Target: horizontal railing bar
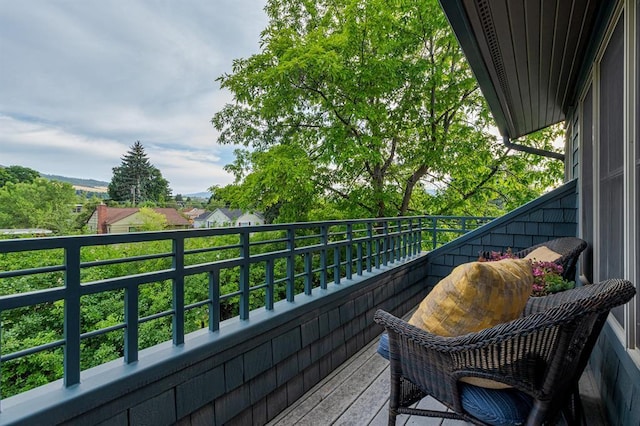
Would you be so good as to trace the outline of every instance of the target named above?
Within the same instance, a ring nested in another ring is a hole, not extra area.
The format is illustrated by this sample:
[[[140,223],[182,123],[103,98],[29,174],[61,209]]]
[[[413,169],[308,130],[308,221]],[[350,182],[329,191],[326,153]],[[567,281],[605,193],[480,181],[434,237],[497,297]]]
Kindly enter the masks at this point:
[[[89,332],[81,333],[79,338],[84,339],[94,337],[105,334],[109,332],[118,330],[126,328],[126,323],[120,323],[115,325],[103,328]]]
[[[64,265],[56,265],[54,266],[47,266],[35,268],[15,270],[0,272],[0,279],[5,278],[10,278],[20,276],[25,276],[39,274],[47,273],[64,271],[66,269]]]
[[[250,287],[250,290],[256,290],[264,288],[266,288],[269,286],[265,283],[263,283],[258,285]]]
[[[226,269],[237,267],[242,265],[244,261],[242,258],[232,258],[234,259],[222,260],[217,261],[185,266],[184,269],[185,275],[194,275],[202,273],[211,272],[215,270]]]
[[[111,265],[133,262],[139,261],[152,260],[162,258],[169,258],[175,255],[170,252],[165,253],[161,253],[148,255],[142,255],[123,258],[119,258],[109,259],[87,262],[81,262],[80,265],[81,268],[88,268],[100,266]]]
[[[62,339],[52,342],[51,342],[34,347],[11,353],[0,357],[0,362],[7,362],[15,359],[20,358],[27,356],[47,350],[52,349],[63,346],[66,340]]]
[[[169,310],[157,313],[147,316],[143,317],[138,320],[139,325],[140,324],[151,321],[155,319],[166,317],[175,314],[175,310],[171,309],[173,310]]]
[[[241,247],[238,243],[238,245],[233,245],[219,246],[203,248],[195,249],[188,249],[184,251],[184,255],[198,254],[211,252],[212,253],[218,251],[228,250],[240,248]]]
[[[283,278],[274,279],[273,282],[274,285],[283,283],[288,281],[288,279],[287,277],[283,277]]]
[[[175,277],[177,271],[173,270],[164,270],[162,271],[145,273],[120,277],[109,278],[104,280],[82,283],[81,288],[82,295],[86,295],[138,286],[144,284],[169,280]]]
[[[228,299],[232,297],[241,295],[243,293],[239,290],[234,292],[224,294],[220,296],[220,300],[224,300]]]
[[[250,242],[250,246],[255,247],[262,245],[264,245],[276,243],[281,243],[286,242],[289,240],[285,237],[281,238],[274,239],[261,241],[252,241]]]
[[[201,301],[186,305],[185,306],[185,311],[190,310],[203,306],[207,305],[212,302],[211,301],[210,299],[206,299]]]
[[[66,287],[55,287],[57,288],[39,290],[17,294],[0,296],[0,311],[2,311],[47,303],[52,303],[63,299],[66,292]]]

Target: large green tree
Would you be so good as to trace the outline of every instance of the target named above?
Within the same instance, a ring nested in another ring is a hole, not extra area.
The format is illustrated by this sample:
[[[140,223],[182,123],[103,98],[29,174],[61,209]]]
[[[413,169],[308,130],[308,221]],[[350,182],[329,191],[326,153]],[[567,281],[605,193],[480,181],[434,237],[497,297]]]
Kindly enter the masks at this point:
[[[42,178],[38,178],[31,182],[22,182],[16,183],[10,182],[0,188],[0,228],[42,228],[51,230],[59,234],[66,234],[75,229],[75,223],[73,219],[72,209],[77,197],[71,184],[55,181],[50,181]]]
[[[108,193],[110,198],[115,201],[122,202],[129,202],[135,205],[143,202],[162,203],[171,197],[171,190],[168,182],[157,168],[151,164],[140,141],[136,141],[127,153],[123,156],[121,165],[113,168],[113,174],[112,179],[108,186]]]
[[[262,34],[261,52],[246,59],[235,59],[232,72],[219,78],[221,86],[233,93],[234,101],[215,114],[211,122],[220,132],[219,143],[245,146],[236,151],[236,161],[227,168],[236,175],[235,187],[225,190],[232,204],[261,210],[278,209],[292,200],[298,203],[299,220],[309,219],[316,202],[327,201],[349,216],[388,216],[424,212],[433,201],[427,194],[428,184],[448,183],[439,197],[450,200],[452,210],[473,202],[476,195],[482,198],[516,197],[523,192],[515,188],[501,188],[501,193],[483,193],[482,188],[499,187],[495,182],[506,182],[514,161],[527,171],[512,182],[526,186],[538,184],[537,174],[543,173],[545,159],[515,155],[499,144],[491,133],[486,105],[437,1],[383,0],[270,0],[265,8],[270,22]],[[550,140],[541,140],[542,147],[549,147]],[[437,209],[448,210],[447,205],[438,205]]]
[[[32,169],[15,165],[7,167],[0,167],[0,187],[4,186],[10,182],[15,183],[26,182],[28,183],[33,182],[40,176],[39,172]]]

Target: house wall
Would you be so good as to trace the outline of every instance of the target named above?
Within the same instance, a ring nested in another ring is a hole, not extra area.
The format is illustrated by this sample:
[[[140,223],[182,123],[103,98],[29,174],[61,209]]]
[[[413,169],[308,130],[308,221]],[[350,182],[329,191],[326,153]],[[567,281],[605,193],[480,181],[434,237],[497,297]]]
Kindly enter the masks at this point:
[[[207,227],[215,227],[224,226],[228,224],[230,225],[230,218],[229,218],[219,210],[215,210],[206,220]]]
[[[252,213],[245,213],[238,218],[236,222],[237,225],[243,224],[246,226],[260,225],[264,224],[264,220],[256,215]]]
[[[635,283],[637,289],[640,278],[640,245],[637,241],[640,235],[640,191],[633,192],[634,186],[640,185],[638,170],[633,168],[633,158],[639,156],[638,135],[640,127],[640,83],[640,31],[640,0],[610,2],[602,17],[602,27],[592,37],[593,45],[591,57],[583,66],[583,77],[576,90],[576,99],[566,121],[573,124],[572,141],[572,155],[568,157],[568,170],[583,181],[580,187],[585,189],[579,198],[580,235],[595,249],[584,254],[592,259],[583,270],[586,278],[595,281],[606,276],[608,267],[613,267],[616,274]],[[640,320],[640,301],[636,300],[616,310],[609,318],[594,349],[590,362],[610,423],[617,425],[640,425]],[[617,19],[621,20],[617,28],[624,28],[624,46],[616,58],[624,57],[624,87],[607,84],[603,74],[600,56],[609,50],[609,40]],[[611,164],[602,154],[616,149],[624,153],[625,163],[621,169],[622,181],[615,189],[626,191],[613,202],[607,201],[612,191],[603,185],[602,178]],[[601,92],[611,89],[618,92],[613,96],[614,102],[621,102],[623,113],[610,114],[601,104],[601,98],[609,94]],[[621,137],[608,137],[603,129],[620,128]],[[609,237],[610,230],[605,225],[616,225],[616,238]],[[612,244],[620,253],[609,260]]]
[[[143,224],[143,219],[138,212],[133,214],[122,219],[109,225],[108,226],[108,233],[125,233],[130,232],[130,227],[138,227]]]
[[[98,231],[98,210],[96,209],[90,217],[87,222],[87,227],[88,231],[93,233]]]
[[[590,364],[601,395],[606,414],[612,425],[640,425],[640,370],[627,353],[610,324],[606,324],[592,353]]]

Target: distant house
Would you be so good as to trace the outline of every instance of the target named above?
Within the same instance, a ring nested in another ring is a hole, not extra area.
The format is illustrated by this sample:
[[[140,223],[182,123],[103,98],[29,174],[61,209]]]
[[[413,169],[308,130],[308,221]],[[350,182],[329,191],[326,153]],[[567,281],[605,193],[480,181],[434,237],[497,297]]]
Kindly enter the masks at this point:
[[[199,208],[190,208],[182,210],[183,215],[184,215],[191,221],[193,221],[198,217],[204,214],[205,213],[209,213],[211,212],[207,212],[205,209]],[[193,226],[196,227],[198,226]]]
[[[88,229],[99,234],[135,232],[139,230],[144,221],[139,208],[121,208],[111,207],[101,204],[96,209],[87,222]],[[184,229],[192,227],[190,221],[173,208],[153,208],[154,211],[163,215],[167,219],[168,228],[173,229]]]
[[[209,211],[203,210],[201,214],[200,214],[192,220],[192,224],[194,228],[204,228],[209,227],[207,224],[207,220],[212,213],[213,212]]]
[[[206,216],[197,218],[202,227],[210,228],[213,227],[236,226],[248,226],[261,225],[265,223],[264,217],[259,213],[254,213],[246,212],[240,209],[218,208]]]

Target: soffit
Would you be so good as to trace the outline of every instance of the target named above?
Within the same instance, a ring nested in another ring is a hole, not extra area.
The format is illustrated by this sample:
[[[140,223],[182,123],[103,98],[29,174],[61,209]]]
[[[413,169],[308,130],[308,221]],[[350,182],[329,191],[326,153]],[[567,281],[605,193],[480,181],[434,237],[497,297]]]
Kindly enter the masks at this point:
[[[564,120],[584,60],[595,33],[600,2],[596,0],[441,0],[442,6],[476,76],[502,135],[513,139]]]

